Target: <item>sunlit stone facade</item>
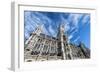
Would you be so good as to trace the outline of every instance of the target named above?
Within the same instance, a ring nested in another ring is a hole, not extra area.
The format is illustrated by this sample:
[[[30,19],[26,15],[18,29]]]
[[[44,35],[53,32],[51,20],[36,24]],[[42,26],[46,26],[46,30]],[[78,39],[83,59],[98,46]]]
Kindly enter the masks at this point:
[[[64,33],[64,25],[61,25],[58,30],[58,34],[57,37],[53,37],[42,33],[43,32],[42,30],[42,26],[38,26],[36,30],[36,31],[31,34],[30,35],[29,39],[25,41],[24,54],[24,58],[25,62],[39,61],[52,60],[66,60],[81,59],[85,59],[90,58],[90,50],[86,48],[84,44],[80,43],[80,45],[76,46],[78,45],[71,44],[68,40],[67,34],[66,36]]]

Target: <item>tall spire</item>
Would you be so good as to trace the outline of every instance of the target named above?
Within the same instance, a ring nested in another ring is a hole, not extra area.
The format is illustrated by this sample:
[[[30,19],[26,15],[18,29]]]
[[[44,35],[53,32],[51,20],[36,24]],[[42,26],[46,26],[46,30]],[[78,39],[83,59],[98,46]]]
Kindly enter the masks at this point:
[[[60,28],[61,40],[61,46],[63,57],[64,60],[66,60],[66,56],[64,46],[64,38],[63,40],[64,32],[64,24],[61,24]]]
[[[65,29],[64,28],[64,24],[62,22],[59,26],[58,38],[59,42],[62,55],[62,56],[65,61],[66,57],[64,46],[64,33]]]

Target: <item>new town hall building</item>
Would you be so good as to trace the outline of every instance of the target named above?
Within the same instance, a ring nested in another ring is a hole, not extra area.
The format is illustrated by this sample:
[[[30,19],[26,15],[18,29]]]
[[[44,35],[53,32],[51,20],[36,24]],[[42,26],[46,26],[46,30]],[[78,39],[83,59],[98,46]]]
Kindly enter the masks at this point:
[[[24,58],[25,62],[39,61],[52,60],[66,60],[81,59],[86,59],[90,58],[90,50],[86,48],[84,44],[80,43],[78,46],[74,44],[72,44],[68,42],[68,38],[64,33],[64,25],[60,25],[60,28],[59,26],[57,37],[53,37],[42,33],[43,31],[42,32],[42,27],[40,26],[37,27],[35,31],[31,34],[30,35],[29,39],[27,40],[26,41],[24,45],[25,45],[24,48]]]

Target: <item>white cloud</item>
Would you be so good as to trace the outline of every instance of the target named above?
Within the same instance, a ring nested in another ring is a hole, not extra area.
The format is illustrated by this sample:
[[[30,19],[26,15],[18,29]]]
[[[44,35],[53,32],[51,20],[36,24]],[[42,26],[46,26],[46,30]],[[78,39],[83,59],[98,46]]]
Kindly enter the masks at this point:
[[[50,24],[48,29],[51,35],[54,36],[56,35],[55,31],[52,27]]]
[[[74,30],[73,31],[71,34],[77,33],[79,31],[76,29]]]
[[[73,35],[69,35],[68,37],[68,41],[69,40],[73,38]]]
[[[78,24],[80,19],[82,16],[82,14],[73,14],[71,13],[68,18],[68,20],[70,23],[71,21],[73,25],[77,28],[78,28]]]
[[[51,19],[41,13],[37,12],[34,14],[36,17],[37,18],[41,19],[39,21],[40,25],[43,24],[44,24],[43,27],[43,33],[45,33],[47,35],[53,34],[52,35],[54,34],[54,30],[53,30],[51,25],[50,25],[52,21]],[[46,27],[46,25],[48,26],[50,27]],[[37,15],[38,15],[39,16],[37,16]],[[47,28],[48,28],[48,29],[47,30]]]
[[[78,41],[80,38],[80,36],[79,36],[75,39],[74,39],[73,43],[74,41],[74,43]]]
[[[31,14],[31,12],[27,11],[29,12],[24,12],[26,18],[30,16]]]
[[[51,25],[48,30],[45,26],[46,25],[50,25],[51,21],[52,23],[51,19],[50,19],[46,16],[41,13],[37,12],[32,13],[30,12],[26,12],[26,15],[24,15],[28,17],[24,18],[27,20],[25,20],[27,25],[25,26],[25,30],[30,30],[30,28],[35,29],[36,29],[38,25],[46,24],[44,25],[43,26],[43,33],[48,34],[46,35],[50,35],[51,32],[53,35],[54,33],[54,32],[51,27]],[[25,34],[26,36],[28,35],[26,34]],[[50,30],[50,33],[49,32]]]
[[[89,22],[89,15],[85,15],[83,19],[82,18],[82,23],[83,25],[88,22]]]
[[[71,27],[70,32],[71,32],[77,28],[75,27]]]
[[[49,35],[49,33],[45,26],[43,24],[43,33],[47,35]]]
[[[57,32],[55,31],[59,28],[54,29],[53,25],[54,26],[58,24],[52,25],[52,22],[55,21],[50,19],[50,18],[43,14],[39,12],[35,12],[31,14],[31,13],[32,12],[28,11],[25,16],[26,16],[26,20],[25,20],[27,23],[27,25],[25,25],[25,30],[28,32],[24,34],[26,35],[24,36],[28,37],[29,36],[29,32],[28,31],[32,29],[34,29],[38,26],[36,25],[40,25],[44,24],[43,27],[43,32],[44,34],[56,37]],[[79,25],[77,24],[79,24],[79,20],[80,20],[82,16],[83,15],[79,14],[70,13],[68,16],[68,18],[64,18],[62,14],[61,17],[61,21],[59,22],[63,22],[65,26],[65,32],[71,30],[69,31],[74,31],[71,33],[70,34],[68,37],[69,41],[76,36],[74,35],[73,34],[79,31],[78,30]],[[86,23],[86,21],[88,18],[88,16],[85,16],[82,21],[84,23]],[[74,41],[74,42],[79,41],[77,40],[81,37],[78,36]],[[73,24],[68,24],[71,23]],[[69,26],[72,25],[74,26]]]
[[[69,30],[70,28],[69,24],[67,22],[65,25],[65,32]]]
[[[45,15],[39,12],[36,12],[34,15],[38,18],[40,18],[40,22],[44,23],[42,24],[51,23],[52,22],[51,19],[50,19]]]
[[[77,42],[80,37],[78,36],[73,35],[79,31],[76,29],[68,36],[69,43],[70,41],[70,40],[74,38],[75,37],[77,38],[71,41],[76,42]]]

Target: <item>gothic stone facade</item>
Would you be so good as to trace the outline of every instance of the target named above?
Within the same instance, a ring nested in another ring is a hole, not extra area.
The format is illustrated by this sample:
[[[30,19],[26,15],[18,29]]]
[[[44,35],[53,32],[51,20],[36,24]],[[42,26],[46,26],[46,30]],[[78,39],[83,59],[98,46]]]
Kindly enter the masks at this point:
[[[57,37],[48,36],[48,35],[41,33],[43,32],[41,26],[37,27],[36,31],[31,34],[28,40],[25,41],[24,54],[24,61],[27,62],[38,61],[53,60],[68,60],[73,59],[71,60],[76,59],[86,59],[90,58],[90,50],[86,48],[84,44],[80,43],[80,44],[81,45],[77,46],[74,44],[69,43],[66,35],[64,35],[64,27],[62,24],[59,28]]]

